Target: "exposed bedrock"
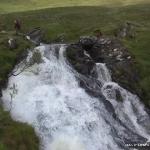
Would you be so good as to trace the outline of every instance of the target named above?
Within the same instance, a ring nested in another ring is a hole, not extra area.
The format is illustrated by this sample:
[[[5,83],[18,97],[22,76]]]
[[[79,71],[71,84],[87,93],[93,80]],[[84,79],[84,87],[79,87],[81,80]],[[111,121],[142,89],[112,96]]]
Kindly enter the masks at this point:
[[[134,58],[118,39],[114,38],[106,37],[102,37],[98,39],[95,37],[81,37],[79,41],[77,43],[70,45],[67,49],[67,57],[69,61],[78,72],[82,74],[87,76],[96,77],[96,73],[94,70],[95,67],[95,63],[105,63],[111,73],[112,81],[117,82],[119,85],[133,93],[137,95],[142,99],[143,95],[143,92],[139,84],[139,80],[140,80],[138,73],[138,71],[135,66],[136,62],[135,62]]]

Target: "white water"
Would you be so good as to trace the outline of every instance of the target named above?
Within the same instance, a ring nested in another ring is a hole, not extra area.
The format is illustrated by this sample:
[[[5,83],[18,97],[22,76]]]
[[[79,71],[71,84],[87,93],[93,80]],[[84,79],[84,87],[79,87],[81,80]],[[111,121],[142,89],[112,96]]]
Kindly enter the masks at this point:
[[[110,101],[115,109],[115,113],[116,113],[118,118],[125,124],[127,124],[129,128],[131,128],[131,130],[136,130],[136,134],[137,133],[148,139],[148,142],[150,139],[150,135],[148,135],[143,127],[138,124],[137,119],[138,119],[136,115],[133,110],[133,105],[137,109],[141,116],[147,116],[146,111],[145,113],[143,105],[139,102],[139,100],[137,96],[132,94],[118,85],[118,84],[111,81],[111,77],[109,72],[105,64],[98,63],[96,64],[97,68],[98,76],[98,80],[100,80],[102,84],[103,82],[102,91],[103,95],[107,98],[106,99]],[[116,94],[116,90],[120,92],[120,96],[122,97],[123,102],[118,102],[117,99]],[[128,119],[134,126],[134,128],[130,126],[132,125],[127,123]]]
[[[111,133],[111,125],[106,123],[106,118],[113,124],[120,134],[124,134],[122,129],[111,117],[103,104],[99,99],[89,96],[79,85],[72,68],[67,63],[63,54],[65,50],[65,45],[54,45],[48,46],[44,45],[36,48],[34,51],[40,51],[42,55],[43,63],[34,65],[30,67],[17,76],[10,77],[8,87],[7,89],[3,91],[3,99],[5,110],[11,110],[11,114],[13,119],[31,124],[35,129],[41,140],[41,149],[48,150],[117,150],[121,149],[116,143],[112,134]],[[141,115],[146,116],[147,115],[143,107],[139,102],[136,96],[133,95],[120,87],[116,84],[111,82],[111,78],[109,72],[104,64],[97,64],[98,80],[103,84],[102,91],[105,96],[112,104],[120,120],[137,133],[148,139],[149,137],[144,128],[136,122],[137,117],[132,108],[131,103],[133,103],[141,114]],[[114,89],[118,87],[125,102],[117,102],[115,99],[115,93]],[[32,52],[30,52],[27,61],[32,56]],[[56,49],[59,49],[59,55],[56,54]],[[21,70],[23,64],[19,65],[19,70]],[[13,93],[12,101],[9,93]],[[126,123],[126,117],[130,124]],[[111,84],[111,88],[106,87]],[[94,108],[98,106],[98,110]]]

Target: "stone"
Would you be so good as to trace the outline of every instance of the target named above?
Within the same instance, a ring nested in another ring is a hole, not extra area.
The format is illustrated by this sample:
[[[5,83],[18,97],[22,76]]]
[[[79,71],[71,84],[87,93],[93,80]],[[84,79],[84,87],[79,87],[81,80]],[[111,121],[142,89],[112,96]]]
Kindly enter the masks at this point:
[[[4,33],[8,33],[4,30],[2,30],[1,33],[6,34]]]
[[[128,56],[127,59],[131,59],[131,56]]]
[[[139,80],[140,78],[137,70],[136,67],[134,59],[130,54],[129,52],[117,38],[103,37],[97,40],[96,41],[94,37],[82,37],[79,42],[78,42],[74,45],[70,45],[67,49],[67,57],[69,61],[78,72],[87,76],[91,75],[94,79],[96,73],[92,73],[92,71],[95,65],[95,63],[105,63],[108,68],[110,71],[112,76],[112,80],[118,84],[132,93],[137,95],[141,98],[143,93],[141,88],[139,84]],[[120,101],[121,99],[119,92],[117,92],[117,96]]]
[[[120,89],[117,89],[115,90],[116,94],[116,100],[122,102],[123,100],[123,98],[120,91],[118,90]]]
[[[80,37],[79,43],[82,47],[84,49],[88,51],[91,49],[96,42],[96,38],[87,36],[85,37]]]
[[[11,50],[12,48],[12,50],[17,48],[17,43],[15,39],[11,38],[8,40],[8,45]]]
[[[112,50],[115,52],[118,50],[116,48]]]
[[[43,38],[43,33],[41,29],[39,28],[34,28],[34,29],[30,31],[30,32],[26,34],[26,38],[31,41],[37,45],[39,45],[41,42]]]

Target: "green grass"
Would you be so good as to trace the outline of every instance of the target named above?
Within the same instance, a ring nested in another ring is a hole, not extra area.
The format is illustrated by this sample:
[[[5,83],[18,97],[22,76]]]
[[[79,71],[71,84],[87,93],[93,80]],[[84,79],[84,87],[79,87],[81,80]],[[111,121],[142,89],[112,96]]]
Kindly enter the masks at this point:
[[[5,33],[0,33],[0,83],[8,78],[7,77],[8,74],[13,68],[16,63],[17,59],[23,51],[30,47],[31,44],[26,40],[22,37],[20,36],[16,36],[15,33],[11,32],[6,32],[8,33],[3,34]],[[9,38],[13,38],[16,39],[17,43],[17,45],[18,45],[16,49],[12,50],[9,49],[8,44],[8,40]]]
[[[33,128],[26,124],[20,123],[13,121],[9,115],[9,113],[4,111],[1,106],[1,103],[0,105],[0,150],[37,150],[39,146],[39,142],[36,136],[35,135]],[[7,76],[14,66],[19,58],[20,57],[22,56],[22,53],[26,51],[26,49],[30,47],[32,45],[21,36],[17,36],[13,33],[15,32],[8,32],[6,33],[0,33],[0,88],[4,85],[7,80],[8,77]],[[17,48],[13,50],[9,50],[7,42],[10,37],[16,39],[18,44]]]
[[[98,5],[96,6],[87,6],[73,7],[69,7],[51,8],[39,10],[22,12],[1,15],[1,28],[8,31],[13,31],[13,20],[16,18],[20,18],[22,22],[23,26],[23,31],[24,33],[30,30],[35,27],[41,27],[45,32],[47,41],[51,41],[55,39],[59,34],[64,34],[67,42],[71,42],[79,38],[79,36],[92,34],[95,29],[100,29],[106,34],[112,34],[115,29],[121,24],[127,21],[130,21],[134,23],[139,25],[139,28],[137,28],[137,35],[135,40],[126,40],[125,44],[136,57],[136,59],[139,64],[138,66],[140,70],[142,79],[141,82],[142,87],[148,92],[145,93],[150,93],[149,78],[150,69],[149,68],[150,63],[149,58],[149,50],[150,46],[149,42],[150,32],[150,3],[144,4],[147,2],[146,0],[136,1],[136,5],[128,5],[135,2],[132,0],[128,1],[124,1],[125,7],[120,0],[117,1],[106,1],[104,2],[111,4],[112,2],[116,2],[112,4],[118,4],[117,6],[113,5],[113,7],[107,7],[111,5],[102,5],[104,1],[94,1],[91,4],[90,0],[86,2],[92,5]],[[57,6],[61,6],[56,3],[61,1],[52,2]],[[46,1],[40,1],[39,5],[43,6],[40,3],[46,3]],[[146,96],[145,101],[148,101],[150,98]],[[68,2],[62,4],[65,4],[68,6]],[[83,0],[82,3],[87,4]],[[121,2],[121,5],[119,5],[119,1]],[[78,3],[79,5],[79,1],[75,1]],[[71,3],[74,4],[74,1]]]
[[[133,55],[134,55],[137,62],[137,66],[140,71],[141,81],[140,83],[144,90],[145,90],[145,94],[142,100],[146,103],[150,105],[150,41],[150,5],[149,0],[107,0],[51,0],[27,0],[28,1],[19,0],[0,0],[0,31],[4,30],[8,32],[5,34],[0,33],[0,79],[3,80],[7,78],[7,74],[12,68],[15,63],[17,57],[23,50],[29,46],[27,41],[17,36],[15,36],[18,40],[20,44],[17,50],[11,51],[5,45],[7,37],[14,36],[13,31],[13,23],[14,19],[19,18],[22,22],[22,32],[25,33],[36,27],[40,27],[46,33],[45,40],[51,42],[55,40],[59,34],[64,34],[66,42],[72,42],[78,39],[82,35],[92,35],[94,30],[101,29],[104,34],[108,35],[112,35],[115,29],[126,21],[130,21],[140,26],[136,28],[137,34],[135,39],[127,39],[123,40],[123,41]],[[2,131],[9,135],[6,139],[2,138],[0,132],[0,150],[6,149],[7,144],[5,141],[7,139],[11,139],[10,142],[14,143],[19,140],[21,134],[25,127],[28,132],[28,126],[20,124],[16,125],[17,124],[10,120],[10,118],[0,107],[1,115],[5,121],[9,123],[9,126],[7,126],[0,131]],[[29,137],[29,145],[32,147],[25,148],[29,150],[33,147]],[[0,121],[0,126],[5,127],[5,123],[2,121]],[[16,139],[10,137],[17,132]],[[32,139],[36,144],[36,137]],[[29,134],[25,134],[24,138],[29,136]],[[17,149],[14,144],[12,148]],[[10,131],[10,135],[6,132]],[[14,134],[14,127],[16,131]],[[30,1],[30,3],[26,2]],[[17,128],[14,126],[18,126]],[[46,8],[48,9],[41,9]]]
[[[34,10],[46,8],[66,7],[75,6],[106,6],[110,7],[118,5],[119,6],[130,5],[134,4],[147,3],[150,1],[148,0],[1,0],[0,3],[0,13],[8,13],[22,11]]]
[[[39,146],[39,142],[36,136],[35,135],[34,130],[32,128],[25,124],[16,122],[11,120],[11,119],[8,112],[4,112],[1,107],[0,110],[0,150],[38,150]]]
[[[33,128],[32,128],[26,124],[20,123],[13,121],[9,115],[9,113],[4,111],[1,106],[1,103],[0,106],[0,150],[37,150],[39,146],[39,143],[37,138],[35,135]],[[22,37],[21,36],[17,36],[13,33],[15,32],[8,32],[4,34],[1,33],[0,36],[0,89],[2,86],[2,84],[4,84],[8,77],[7,76],[8,74],[13,68],[16,63],[17,59],[20,55],[24,51],[32,45]],[[14,38],[17,40],[18,46],[15,50],[10,50],[7,45],[8,39],[10,37]]]
[[[41,26],[40,27],[46,32],[47,38],[49,40],[53,39],[58,35],[62,33],[66,34],[66,40],[72,40],[77,39],[80,35],[92,33],[94,29],[100,28],[104,31],[102,32],[111,33],[119,24],[123,23],[128,20],[142,25],[146,27],[148,30],[150,22],[149,20],[150,8],[149,9],[150,4],[146,4],[148,5],[138,5],[123,7],[115,7],[111,8],[99,6],[94,6],[76,7],[54,8],[50,9],[46,9],[34,11],[30,11],[22,13],[17,13],[7,14],[1,15],[1,26],[3,26],[3,29],[8,30],[13,30],[13,22],[15,18],[20,18],[22,22],[24,32],[26,32],[35,27]]]
[[[150,29],[144,28],[142,29],[144,30],[140,30],[136,39],[134,40],[125,40],[124,42],[125,44],[133,55],[134,55],[137,63],[137,67],[139,68],[140,72],[141,81],[140,84],[141,86],[144,90],[144,97],[143,99],[144,103],[150,106],[150,41]]]

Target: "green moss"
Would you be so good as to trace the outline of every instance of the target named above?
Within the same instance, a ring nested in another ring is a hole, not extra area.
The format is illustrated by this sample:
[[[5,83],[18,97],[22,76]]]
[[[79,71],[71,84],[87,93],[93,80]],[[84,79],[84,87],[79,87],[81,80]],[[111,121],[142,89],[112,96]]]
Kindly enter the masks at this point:
[[[34,132],[33,128],[29,126],[26,124],[20,123],[13,121],[12,121],[11,117],[10,117],[8,112],[3,111],[1,107],[0,108],[0,150],[34,150],[38,150],[39,144],[39,142]]]
[[[6,150],[6,148],[4,144],[2,143],[0,143],[0,150]]]

